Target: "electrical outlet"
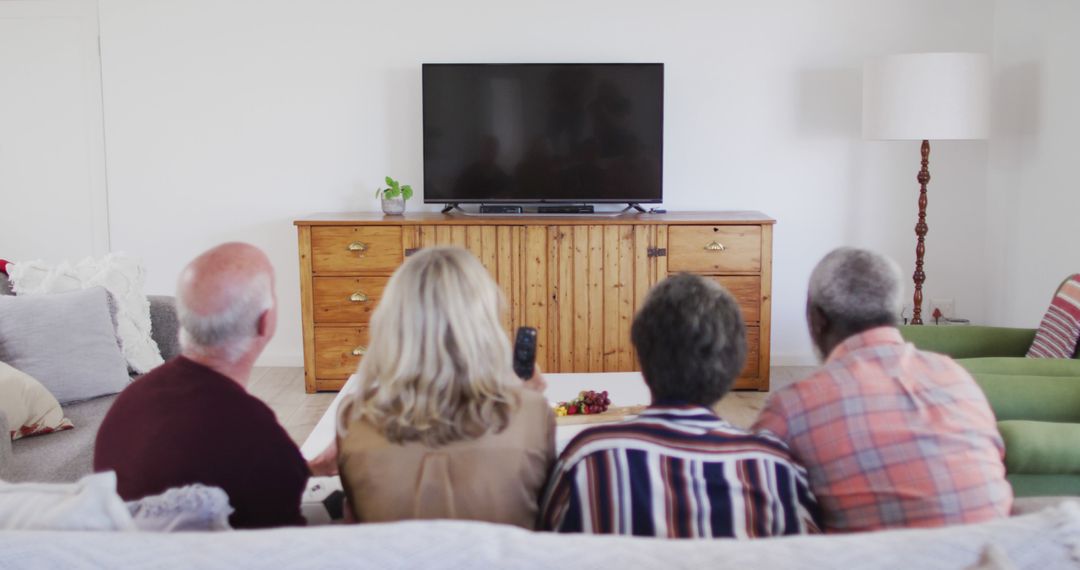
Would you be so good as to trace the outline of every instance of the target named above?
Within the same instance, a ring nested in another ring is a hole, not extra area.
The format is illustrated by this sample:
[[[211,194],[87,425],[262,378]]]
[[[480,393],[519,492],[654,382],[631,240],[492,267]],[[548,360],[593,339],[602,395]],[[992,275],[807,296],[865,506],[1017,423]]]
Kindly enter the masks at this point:
[[[941,311],[943,318],[955,318],[954,305],[954,300],[950,298],[941,298],[939,299],[932,299],[930,303],[929,314],[931,318],[936,308]]]

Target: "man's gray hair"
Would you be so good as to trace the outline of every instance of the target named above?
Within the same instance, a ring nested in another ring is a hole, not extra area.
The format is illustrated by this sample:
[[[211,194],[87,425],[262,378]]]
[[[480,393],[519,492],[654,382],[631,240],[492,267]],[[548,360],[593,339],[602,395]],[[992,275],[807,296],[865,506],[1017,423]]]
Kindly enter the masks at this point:
[[[838,324],[860,328],[870,325],[896,325],[902,306],[901,272],[896,262],[881,254],[858,248],[842,247],[831,252],[822,259],[814,269],[810,278],[808,300],[810,305],[819,309]]]
[[[246,352],[257,333],[258,318],[273,307],[272,277],[266,273],[258,273],[243,283],[237,283],[229,294],[231,298],[223,311],[207,315],[198,314],[187,307],[181,294],[176,299],[178,317],[180,324],[180,342],[183,349],[198,353],[210,351],[219,352],[228,360],[234,361]]]

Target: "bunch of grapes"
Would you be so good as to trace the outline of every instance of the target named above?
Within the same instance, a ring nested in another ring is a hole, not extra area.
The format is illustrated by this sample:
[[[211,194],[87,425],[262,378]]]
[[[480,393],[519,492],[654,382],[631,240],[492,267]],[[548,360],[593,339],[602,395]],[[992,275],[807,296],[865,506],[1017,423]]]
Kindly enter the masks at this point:
[[[577,398],[569,402],[560,402],[555,408],[555,412],[557,416],[561,416],[583,414],[596,414],[605,412],[611,404],[607,391],[597,392],[589,390],[580,392]]]

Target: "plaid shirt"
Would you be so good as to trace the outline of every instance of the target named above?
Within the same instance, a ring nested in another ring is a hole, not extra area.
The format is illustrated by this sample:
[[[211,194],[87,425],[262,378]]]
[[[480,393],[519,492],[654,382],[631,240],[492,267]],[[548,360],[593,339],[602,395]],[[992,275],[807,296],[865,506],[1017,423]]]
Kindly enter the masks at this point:
[[[754,428],[771,431],[789,444],[795,458],[808,468],[812,489],[822,506],[825,530],[846,532],[896,527],[927,527],[976,522],[1009,515],[1012,499],[1012,489],[1005,479],[1004,446],[988,401],[969,373],[948,357],[916,350],[912,344],[905,344],[897,328],[881,327],[850,337],[833,350],[821,371],[771,395]]]
[[[652,405],[633,420],[587,429],[572,440],[556,464],[543,501],[539,527],[546,530],[681,538],[696,537],[758,537],[818,532],[816,502],[810,492],[805,470],[793,462],[785,445],[770,435],[756,435],[729,425],[707,408],[689,405],[675,406]]]

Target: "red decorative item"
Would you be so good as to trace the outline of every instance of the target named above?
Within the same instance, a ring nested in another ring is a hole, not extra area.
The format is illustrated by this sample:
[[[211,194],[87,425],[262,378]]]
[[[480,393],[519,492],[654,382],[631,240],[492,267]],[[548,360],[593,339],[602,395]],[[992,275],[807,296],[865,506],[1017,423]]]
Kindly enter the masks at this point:
[[[7,276],[7,266],[8,266],[10,262],[9,261],[4,259],[0,259],[0,272]]]

